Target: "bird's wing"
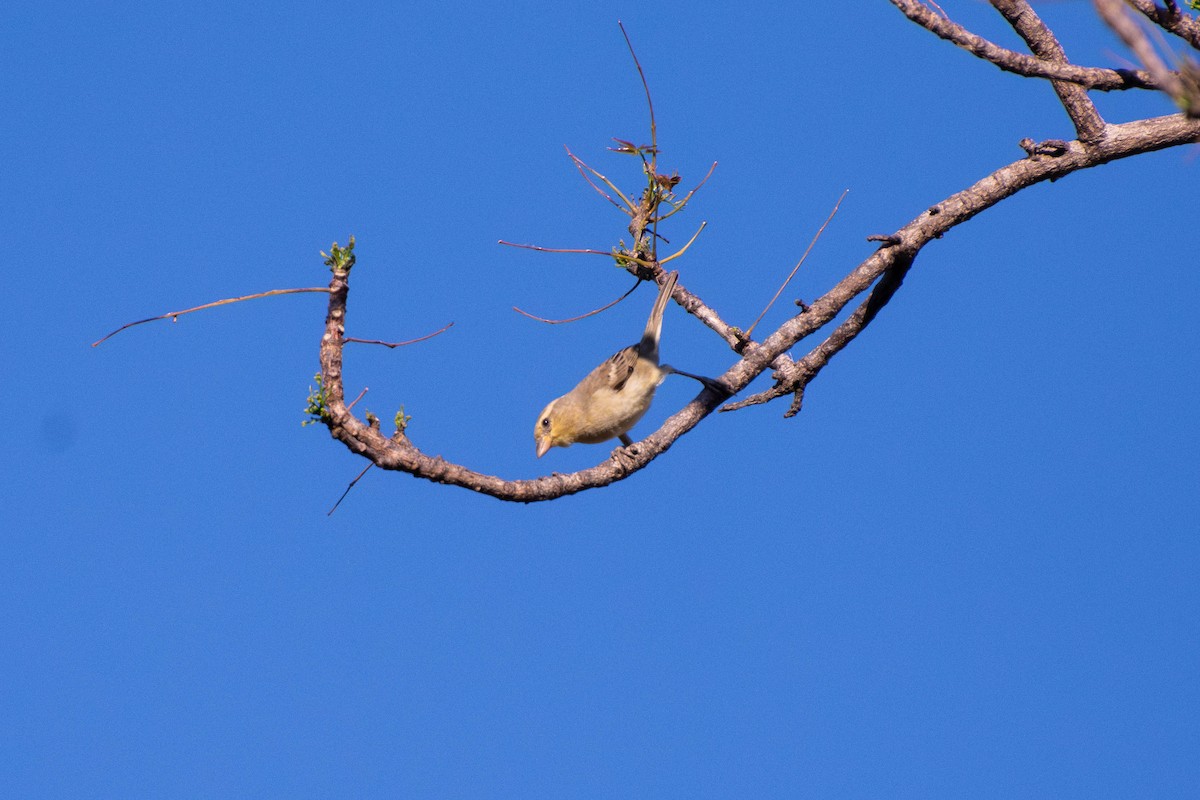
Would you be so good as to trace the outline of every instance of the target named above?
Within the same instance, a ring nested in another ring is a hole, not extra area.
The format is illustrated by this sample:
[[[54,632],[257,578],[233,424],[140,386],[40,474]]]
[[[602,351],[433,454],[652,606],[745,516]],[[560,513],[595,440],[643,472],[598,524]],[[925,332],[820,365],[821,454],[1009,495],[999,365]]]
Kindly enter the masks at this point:
[[[625,386],[626,382],[635,369],[639,356],[639,350],[636,344],[617,352],[606,361],[602,373],[605,383],[612,391],[619,392]]]

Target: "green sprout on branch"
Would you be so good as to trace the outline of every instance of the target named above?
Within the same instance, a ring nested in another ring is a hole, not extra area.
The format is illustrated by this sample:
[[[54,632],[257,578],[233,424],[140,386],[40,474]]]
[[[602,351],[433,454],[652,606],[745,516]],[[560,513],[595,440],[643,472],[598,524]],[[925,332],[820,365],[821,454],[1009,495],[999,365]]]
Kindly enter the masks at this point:
[[[331,246],[331,255],[321,251],[325,263],[333,272],[348,272],[355,262],[355,257],[353,253],[356,239],[351,235],[345,248],[340,247],[336,241]]]
[[[397,434],[403,434],[412,418],[412,416],[404,413],[405,410],[403,405],[401,405],[394,418],[394,422]]]
[[[314,377],[316,388],[310,386],[305,413],[310,417],[302,422],[302,427],[320,422],[327,424],[331,419],[326,402],[326,397],[321,374],[317,373]]]

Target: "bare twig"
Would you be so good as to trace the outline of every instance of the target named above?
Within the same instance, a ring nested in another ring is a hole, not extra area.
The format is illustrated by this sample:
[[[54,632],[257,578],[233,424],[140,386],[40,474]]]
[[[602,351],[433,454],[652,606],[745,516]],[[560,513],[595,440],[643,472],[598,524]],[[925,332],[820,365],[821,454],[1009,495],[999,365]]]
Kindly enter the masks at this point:
[[[347,411],[353,408],[369,390],[369,387],[364,387],[352,402],[347,405]]]
[[[636,213],[637,208],[609,179],[573,154],[570,149],[566,148],[567,154],[573,161],[583,176],[593,188],[610,202],[625,213],[630,214]],[[623,207],[602,190],[588,177],[587,171],[598,178],[625,202],[625,207]]]
[[[624,37],[642,82],[645,92],[649,109],[652,154],[651,165],[652,171],[656,162],[657,149],[656,124],[651,95],[644,72],[628,35],[622,22],[618,21],[619,26]]]
[[[642,281],[639,277],[633,286],[625,293],[613,301],[601,307],[577,316],[564,319],[555,320],[539,317],[514,306],[513,310],[533,320],[549,324],[562,324],[577,321],[600,313],[614,306],[625,299],[635,290]]]
[[[714,161],[705,177],[678,202],[670,202],[673,207],[671,211],[658,217],[657,221],[663,221],[683,209],[699,189],[704,186],[713,173],[718,163]]]
[[[173,321],[182,315],[219,306],[271,296],[298,293],[311,293],[318,292],[327,293],[331,291],[326,287],[314,287],[312,288],[299,288],[272,290],[251,295],[225,299],[186,309],[128,323],[122,326],[96,341],[90,346],[95,347],[123,331],[129,328],[151,322],[171,318]]]
[[[697,239],[701,232],[705,229],[707,222],[703,220],[698,229],[684,246],[680,250],[673,254],[662,259],[658,264],[661,266],[683,255]]]
[[[399,342],[389,342],[378,340],[371,340],[352,337],[346,337],[345,342],[352,342],[379,345],[393,349],[413,344],[430,339],[443,333],[454,325],[454,322],[450,322],[441,328],[433,332],[410,340]]]
[[[885,272],[866,300],[821,343],[803,358],[775,371],[776,384],[771,388],[740,401],[726,405],[719,410],[723,412],[738,410],[753,405],[762,404],[788,393],[794,394],[794,401],[784,416],[790,418],[800,411],[806,387],[817,374],[868,325],[899,288],[912,264],[912,257],[905,256],[896,259],[893,265]]]
[[[822,224],[812,239],[798,262],[783,283],[752,325],[747,330],[745,335],[749,337],[757,325],[763,318],[792,280],[823,233],[836,214],[849,189],[845,189],[841,195],[827,218]]]
[[[592,249],[572,248],[551,248],[528,244],[513,243],[505,240],[498,240],[499,244],[512,247],[532,250],[540,252],[557,253],[592,254],[613,257],[614,254],[610,251],[604,251]]]
[[[336,510],[354,486],[374,464],[368,463],[366,467],[351,481],[343,493],[327,513],[327,516],[331,516]]]

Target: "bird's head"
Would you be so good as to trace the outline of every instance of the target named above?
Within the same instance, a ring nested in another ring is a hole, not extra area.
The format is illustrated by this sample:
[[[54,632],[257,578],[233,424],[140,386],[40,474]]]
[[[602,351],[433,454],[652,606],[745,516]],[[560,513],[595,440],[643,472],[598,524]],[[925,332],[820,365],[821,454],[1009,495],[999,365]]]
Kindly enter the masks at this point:
[[[558,408],[561,397],[548,405],[538,416],[534,432],[537,458],[542,457],[552,446],[566,447],[574,442],[573,430],[569,420],[570,414],[566,413],[567,409]]]

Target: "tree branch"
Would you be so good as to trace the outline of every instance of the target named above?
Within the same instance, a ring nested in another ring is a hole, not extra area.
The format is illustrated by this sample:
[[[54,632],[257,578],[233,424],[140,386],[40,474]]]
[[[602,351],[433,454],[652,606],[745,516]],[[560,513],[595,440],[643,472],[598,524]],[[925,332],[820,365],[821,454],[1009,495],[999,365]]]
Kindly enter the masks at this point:
[[[789,320],[759,346],[748,348],[747,356],[724,375],[727,385],[740,391],[749,381],[742,378],[746,372],[756,377],[770,360],[830,321],[849,300],[866,289],[901,257],[913,257],[926,244],[1013,194],[1043,181],[1053,181],[1077,171],[1131,156],[1188,143],[1200,142],[1200,122],[1177,114],[1109,126],[1104,139],[1088,148],[1077,142],[1068,142],[1063,155],[1053,158],[1037,156],[1009,164],[929,209],[889,238],[895,245],[882,248],[856,268],[824,296],[813,303],[806,312]]]
[[[1146,73],[1078,67],[1068,63],[1059,43],[1024,0],[990,0],[1029,45],[1036,58],[1006,50],[971,33],[915,0],[890,0],[913,21],[1006,70],[1051,80],[1076,128],[1077,140],[1020,141],[1027,157],[1000,168],[924,212],[894,233],[870,238],[883,244],[823,295],[759,342],[722,320],[717,312],[678,283],[671,298],[721,337],[737,356],[717,380],[704,379],[706,388],[641,442],[616,448],[606,460],[590,469],[526,480],[507,480],[424,454],[407,435],[408,419],[401,406],[390,438],[381,433],[379,419],[367,411],[361,421],[346,402],[343,381],[343,350],[349,339],[345,333],[350,274],[356,262],[353,236],[344,249],[334,243],[330,254],[322,253],[333,274],[328,288],[280,290],[224,300],[154,318],[173,318],[199,309],[277,294],[326,291],[329,295],[326,325],[320,344],[320,387],[309,395],[309,415],[326,425],[333,437],[376,466],[518,502],[549,500],[619,481],[648,465],[732,396],[737,394],[768,369],[773,369],[774,387],[721,410],[735,410],[793,393],[795,399],[785,416],[797,414],[810,381],[870,324],[898,290],[921,250],[929,243],[1021,190],[1111,161],[1200,140],[1200,114],[1188,98],[1200,95],[1200,80],[1189,61],[1177,72],[1168,71],[1120,0],[1093,0],[1103,16],[1153,72],[1153,80]],[[686,204],[671,193],[680,178],[655,173],[657,149],[623,142],[619,151],[639,155],[648,182],[635,205],[609,179],[571,155],[578,169],[601,194],[612,200],[589,176],[593,176],[624,201],[634,245],[607,254],[639,280],[662,276],[662,263],[687,251],[659,260],[657,227],[664,205],[673,213]],[[1088,89],[1161,88],[1173,94],[1189,113],[1113,125],[1104,124],[1086,94]],[[799,361],[788,354],[800,342],[831,323],[860,294],[870,291],[863,303]],[[1142,0],[1129,0],[1144,14],[1167,28],[1191,32],[1192,25],[1174,20],[1176,6],[1150,11]],[[150,321],[141,319],[114,332]]]
[[[1191,117],[1200,117],[1200,92],[1189,91],[1181,75],[1170,70],[1160,57],[1133,17],[1129,13],[1123,0],[1094,0],[1094,4],[1100,16],[1133,52],[1147,69],[1158,86],[1167,94]]]
[[[935,34],[1006,71],[1025,76],[1072,82],[1086,88],[1104,91],[1132,89],[1152,89],[1159,88],[1145,71],[1115,70],[1055,63],[1003,48],[969,31],[916,0],[889,0],[908,18]]]
[[[1200,50],[1200,20],[1183,13],[1176,3],[1170,2],[1166,8],[1158,6],[1153,0],[1127,0],[1127,2],[1158,26],[1182,39],[1190,45],[1193,49]]]
[[[98,340],[92,343],[91,347],[96,347],[116,335],[129,328],[155,321],[170,319],[174,321],[180,316],[198,311],[239,302],[284,294],[324,292],[330,291],[324,287],[277,289],[245,296],[223,299],[187,309],[170,312],[150,318],[135,321],[125,324]]]
[[[738,410],[753,405],[765,403],[791,392],[796,397],[789,409],[784,415],[786,419],[794,416],[800,411],[806,386],[834,356],[848,345],[874,318],[900,287],[913,262],[911,258],[901,257],[896,259],[894,265],[886,270],[866,300],[817,347],[800,360],[778,369],[772,374],[777,383],[772,388],[735,403],[728,404],[719,410],[723,412]]]
[[[655,433],[633,447],[617,449],[605,463],[576,473],[555,475],[529,480],[507,480],[473,471],[463,466],[425,455],[399,430],[390,439],[354,416],[346,406],[342,382],[342,358],[349,270],[335,270],[330,285],[330,304],[320,350],[322,383],[325,393],[325,414],[321,417],[334,438],[383,469],[403,471],[431,481],[459,486],[506,500],[524,502],[547,500],[613,483],[644,467],[712,411],[723,398],[721,394],[707,388],[694,400],[674,415]]]
[[[1061,65],[1069,65],[1065,53],[1060,43],[1037,15],[1026,0],[991,0],[992,4],[1005,18],[1029,46],[1033,54],[1044,61]],[[1103,135],[1104,122],[1082,86],[1068,81],[1054,80],[1052,85],[1076,129],[1078,139],[1085,144],[1096,141]]]
[[[698,298],[677,285],[673,298],[724,336],[743,355],[716,381],[732,394],[738,393],[800,341],[830,322],[849,302],[891,271],[893,284],[881,281],[868,301],[796,367],[806,383],[837,352],[863,329],[893,293],[919,251],[928,243],[1008,197],[1031,186],[1118,159],[1200,140],[1200,121],[1175,115],[1109,126],[1102,140],[1087,147],[1077,141],[1067,143],[1061,155],[1028,157],[1001,168],[931,208],[889,237],[889,245],[880,248],[801,314],[792,317],[760,344],[738,337]],[[711,413],[726,397],[708,388],[666,420],[660,429],[633,446],[618,448],[601,464],[581,471],[526,480],[506,480],[423,454],[400,429],[390,439],[355,417],[346,406],[342,384],[342,362],[349,269],[334,269],[325,331],[319,350],[326,411],[322,418],[334,437],[381,468],[403,471],[427,480],[459,486],[509,501],[528,502],[548,500],[619,481],[646,466]],[[788,391],[797,391],[793,380]]]

